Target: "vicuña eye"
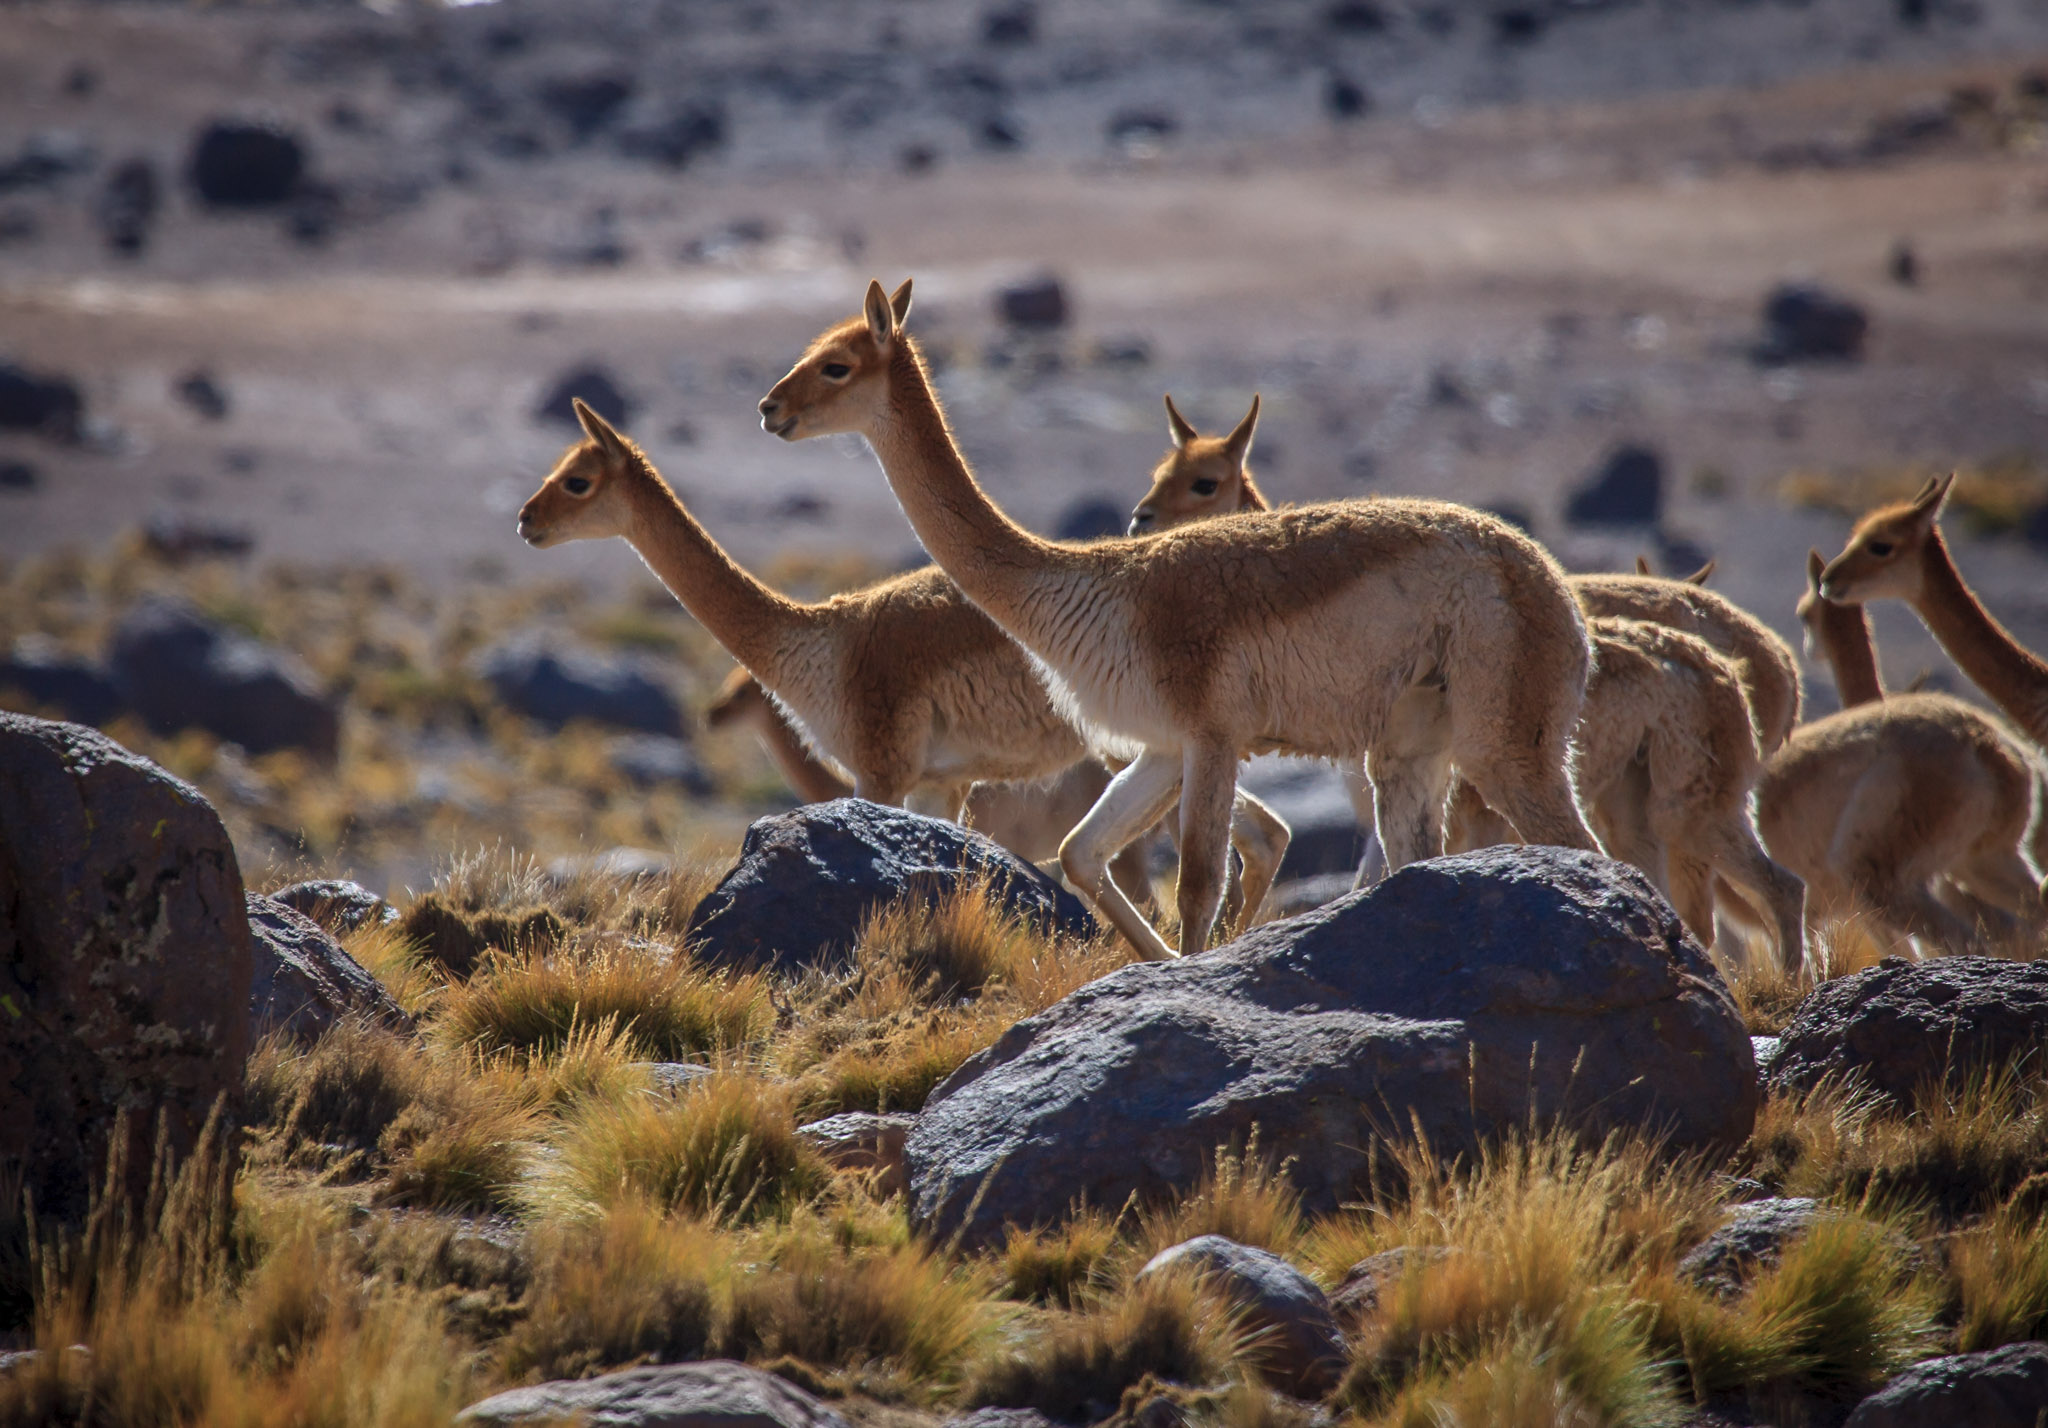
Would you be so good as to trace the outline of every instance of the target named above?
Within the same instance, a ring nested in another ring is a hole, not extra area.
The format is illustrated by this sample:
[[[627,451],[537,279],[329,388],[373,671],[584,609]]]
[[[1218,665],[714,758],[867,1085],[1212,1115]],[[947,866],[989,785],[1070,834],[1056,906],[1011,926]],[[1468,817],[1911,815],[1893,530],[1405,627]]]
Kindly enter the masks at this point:
[[[1880,558],[1888,557],[1894,550],[1892,543],[1879,541],[1868,542],[1866,547],[1871,554]]]
[[[848,364],[834,362],[825,364],[821,369],[824,376],[831,380],[841,380],[848,376],[852,369]]]
[[[573,495],[582,496],[589,492],[592,484],[589,479],[579,476],[566,478],[563,485]]]
[[[1205,497],[1215,494],[1219,484],[1215,479],[1204,478],[1194,481],[1191,488],[1195,495]]]

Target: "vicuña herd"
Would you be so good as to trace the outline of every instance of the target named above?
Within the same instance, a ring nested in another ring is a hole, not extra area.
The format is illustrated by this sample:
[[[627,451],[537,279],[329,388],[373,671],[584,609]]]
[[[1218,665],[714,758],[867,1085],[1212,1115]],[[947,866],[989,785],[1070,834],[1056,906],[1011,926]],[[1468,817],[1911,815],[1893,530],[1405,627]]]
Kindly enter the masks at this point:
[[[1208,947],[1239,855],[1233,922],[1256,918],[1289,841],[1285,822],[1236,786],[1242,760],[1268,750],[1339,762],[1388,868],[1509,839],[1605,851],[1642,869],[1704,942],[1725,926],[1759,930],[1796,973],[1821,920],[1856,915],[1932,948],[2028,950],[2048,927],[2039,858],[2048,846],[2039,745],[2048,740],[2048,668],[1987,613],[1956,571],[1937,522],[1950,482],[1865,517],[1833,563],[1813,554],[1800,613],[1810,652],[1831,664],[1844,711],[1803,725],[1794,653],[1760,621],[1692,578],[1566,574],[1542,546],[1498,517],[1448,502],[1386,497],[1273,508],[1248,467],[1260,403],[1225,437],[1203,437],[1166,398],[1170,446],[1120,540],[1050,542],[1016,524],[989,499],[955,441],[914,337],[907,280],[892,296],[871,283],[861,314],[824,332],[759,403],[763,429],[788,441],[847,432],[865,437],[933,565],[817,604],[781,596],[741,569],[694,519],[641,450],[579,401],[586,439],[569,449],[519,515],[520,534],[534,546],[620,535],[739,663],[711,717],[751,723],[802,798],[859,796],[969,823],[1034,861],[1049,861],[1143,955],[1176,955],[1149,918],[1148,834],[1160,822],[1178,847],[1178,952]],[[2015,726],[1949,696],[1885,693],[1861,601],[1903,598]]]

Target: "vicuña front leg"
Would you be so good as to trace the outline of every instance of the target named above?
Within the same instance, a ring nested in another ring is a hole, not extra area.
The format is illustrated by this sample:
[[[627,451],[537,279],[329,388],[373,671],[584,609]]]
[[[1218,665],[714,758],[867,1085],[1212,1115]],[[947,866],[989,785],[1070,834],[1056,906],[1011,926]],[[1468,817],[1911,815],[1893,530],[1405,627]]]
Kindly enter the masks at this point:
[[[1156,961],[1176,955],[1108,875],[1110,859],[1149,829],[1171,807],[1181,776],[1181,761],[1175,754],[1147,751],[1115,776],[1091,810],[1063,841],[1060,851],[1061,868],[1070,885],[1143,956]]]
[[[1226,884],[1232,810],[1236,800],[1237,749],[1231,744],[1190,744],[1184,751],[1180,811],[1181,843],[1177,902],[1180,920],[1180,955],[1206,951]],[[1256,910],[1248,867],[1245,891],[1246,918]]]

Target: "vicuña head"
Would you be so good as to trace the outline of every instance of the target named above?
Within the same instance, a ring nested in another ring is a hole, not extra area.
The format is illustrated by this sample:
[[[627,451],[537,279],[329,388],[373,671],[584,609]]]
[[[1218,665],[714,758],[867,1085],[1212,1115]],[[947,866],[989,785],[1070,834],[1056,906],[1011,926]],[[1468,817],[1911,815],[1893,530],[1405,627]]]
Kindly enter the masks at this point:
[[[576,540],[627,536],[632,512],[624,487],[643,460],[636,447],[579,398],[571,402],[587,437],[567,450],[536,493],[522,506],[518,520],[519,535],[537,549]]]
[[[869,380],[884,374],[893,353],[904,348],[892,339],[910,311],[912,283],[907,279],[885,300],[878,285],[871,285],[862,315],[834,326],[818,337],[787,373],[759,403],[763,430],[789,441],[842,432],[866,431],[882,414],[880,406],[887,401],[887,383]]]
[[[1936,535],[1938,520],[1955,479],[1954,473],[1929,480],[1913,499],[1875,509],[1858,522],[1841,554],[1825,566],[1819,588],[1826,599],[1840,603],[1863,604],[1886,597],[1915,602],[1923,595],[1926,569],[1921,557],[1931,538]]]
[[[1127,533],[1134,537],[1235,511],[1267,509],[1269,505],[1256,485],[1246,464],[1260,411],[1260,398],[1254,394],[1248,413],[1226,437],[1202,437],[1182,415],[1168,394],[1165,399],[1172,448],[1154,470],[1151,489],[1132,513]]]

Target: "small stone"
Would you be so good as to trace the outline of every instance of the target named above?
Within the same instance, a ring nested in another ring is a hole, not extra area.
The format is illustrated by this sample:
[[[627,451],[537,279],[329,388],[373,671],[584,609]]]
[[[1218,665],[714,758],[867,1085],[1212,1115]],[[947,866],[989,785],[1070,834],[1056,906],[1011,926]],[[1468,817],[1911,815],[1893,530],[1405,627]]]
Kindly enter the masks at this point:
[[[593,364],[573,368],[560,375],[535,406],[532,417],[538,422],[550,422],[581,431],[580,423],[573,410],[572,399],[579,398],[613,426],[623,429],[628,426],[635,405],[605,368]]]
[[[1576,488],[1567,500],[1566,521],[1576,526],[1655,525],[1662,513],[1664,463],[1658,452],[1646,445],[1628,444],[1613,449],[1588,481]]]
[[[229,400],[226,392],[212,375],[203,369],[196,369],[182,376],[173,386],[174,395],[196,414],[209,421],[222,421],[229,413]]]
[[[1055,276],[1045,274],[1004,288],[997,294],[997,314],[1003,321],[1015,327],[1049,329],[1063,326],[1069,319],[1068,302],[1061,283]]]
[[[1318,1399],[1335,1386],[1347,1359],[1345,1343],[1324,1292],[1292,1264],[1264,1249],[1243,1245],[1219,1235],[1204,1235],[1160,1251],[1139,1271],[1135,1281],[1180,1269],[1196,1271],[1243,1313],[1246,1327],[1261,1336],[1254,1354],[1263,1372],[1284,1390],[1302,1398]]]
[[[214,120],[199,129],[187,163],[187,178],[204,202],[218,208],[253,208],[281,204],[292,194],[307,169],[304,146],[292,132],[269,124],[236,120]]]

